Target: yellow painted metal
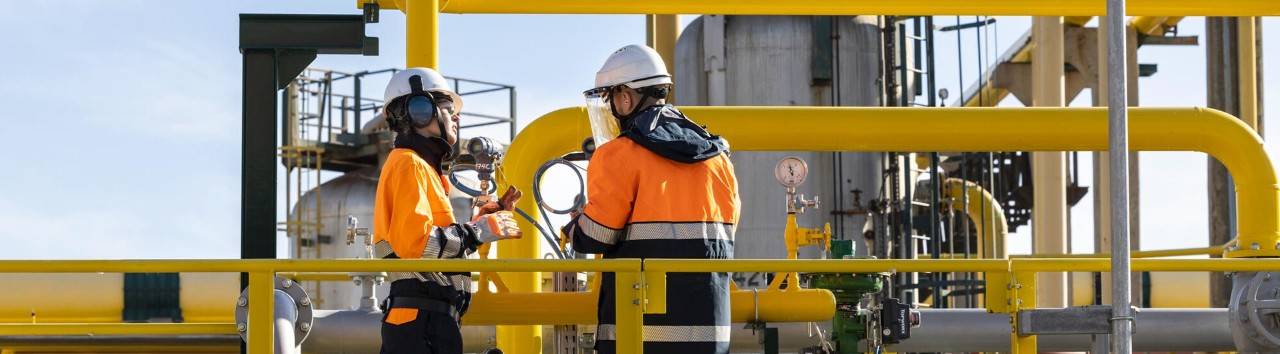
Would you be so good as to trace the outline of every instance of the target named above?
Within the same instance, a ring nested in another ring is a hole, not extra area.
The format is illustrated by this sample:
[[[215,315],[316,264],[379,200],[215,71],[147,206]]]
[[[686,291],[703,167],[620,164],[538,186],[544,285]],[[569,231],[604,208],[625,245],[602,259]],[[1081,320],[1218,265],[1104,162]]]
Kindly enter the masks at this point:
[[[439,69],[438,38],[440,0],[395,0],[395,2],[404,13],[406,18],[406,67],[424,67]]]
[[[835,302],[834,296],[830,291],[822,289],[798,289],[794,290],[774,291],[761,290],[757,291],[747,290],[739,290],[730,292],[731,306],[731,315],[733,323],[759,322],[817,322],[829,320],[834,316]]]
[[[184,321],[189,322],[234,322],[234,315],[233,311],[236,300],[241,291],[239,273],[180,273],[180,291],[179,300]],[[62,276],[54,276],[55,280]],[[0,307],[4,306],[0,299]]]
[[[46,336],[57,335],[61,336],[76,335],[199,335],[224,334],[237,334],[235,323],[208,323],[186,322],[184,323],[0,323],[0,336]]]
[[[1174,257],[1204,255],[1221,255],[1224,249],[1224,246],[1214,246],[1212,247],[1160,250],[1134,251],[1131,255],[1132,258],[1151,258]],[[1011,256],[1014,258],[1046,258],[1050,257],[1063,258],[1107,258],[1111,256],[1106,253],[1092,253],[1090,254],[1046,255],[1041,254],[1025,255],[1019,255]]]
[[[1178,24],[1183,18],[1183,16],[1140,16],[1134,18],[1129,21],[1129,25],[1141,34],[1149,36],[1162,36]]]
[[[1066,193],[1067,183],[1065,152],[1057,151],[1032,152],[1031,163],[1033,184],[1039,188],[1033,188],[1032,227],[1032,250],[1037,253],[1058,255],[1069,253],[1067,216],[1068,210]],[[1065,102],[1064,41],[1064,25],[1062,16],[1039,16],[1033,18],[1032,31],[1035,42],[1032,63],[1032,105],[1039,107],[1063,107]],[[1038,273],[1039,305],[1048,308],[1060,308],[1068,305],[1067,278],[1065,272]]]
[[[984,287],[986,291],[985,298],[985,306],[988,311],[994,313],[1009,313],[1013,311],[1013,301],[1017,294],[1012,292],[1012,280],[1008,273],[1002,272],[990,272],[984,274]]]
[[[771,272],[845,273],[912,272],[1002,272],[1007,270],[1009,265],[1008,260],[948,259],[935,260],[931,259],[905,260],[897,259],[846,259],[836,260],[800,259],[796,260],[774,259],[747,259],[725,260],[693,259],[645,259],[645,271],[668,272]]]
[[[38,274],[0,274],[0,284],[24,284],[20,286],[11,287],[0,293],[0,323],[109,323],[121,321],[124,303],[123,275],[118,273],[72,273],[53,276]],[[184,273],[180,275],[182,316],[186,322],[233,322],[231,310],[239,291],[238,274],[200,273]],[[86,293],[95,295],[85,298]]]
[[[262,259],[239,260],[235,259],[188,260],[0,260],[0,273],[77,273],[100,272],[114,273],[137,272],[194,272],[217,273],[260,272],[401,272],[424,271],[457,272],[474,271],[533,272],[537,271],[560,272],[572,272],[581,271],[604,272],[640,271],[641,259],[577,260],[501,259],[495,260],[455,259],[283,259],[276,260]]]
[[[1012,293],[1016,295],[1012,302],[1012,307],[1014,311],[1011,316],[1013,322],[1011,338],[1012,340],[1012,353],[1019,354],[1034,354],[1038,353],[1037,346],[1037,339],[1035,335],[1023,336],[1018,334],[1019,322],[1019,317],[1016,313],[1022,309],[1034,309],[1038,307],[1037,300],[1037,279],[1036,274],[1028,272],[1013,272]]]
[[[942,185],[943,194],[953,209],[963,210],[978,231],[983,245],[982,258],[1006,258],[1006,252],[1004,246],[1007,235],[1007,222],[1001,205],[990,193],[975,183],[956,178],[947,178]]]
[[[46,323],[53,322],[120,322],[123,311],[123,274],[113,273],[104,274],[90,273],[78,273],[55,277],[40,275],[16,274],[0,274],[0,284],[6,284],[4,291],[0,293],[0,321],[5,323],[36,322]],[[86,296],[84,289],[107,289],[101,292],[88,292],[94,296]]]
[[[1148,282],[1150,303],[1147,307],[1154,308],[1211,308],[1208,291],[1188,291],[1188,289],[1208,289],[1211,273],[1203,272],[1149,272]],[[1087,306],[1093,304],[1094,292],[1093,273],[1083,272],[1072,273],[1072,306]]]
[[[596,323],[597,309],[593,306],[583,306],[583,304],[594,304],[598,299],[598,294],[593,292],[531,293],[477,293],[467,314],[463,320],[466,325],[564,325]],[[798,289],[783,291],[765,291],[735,290],[730,292],[731,313],[733,322],[742,323],[758,320],[768,322],[806,322],[828,320],[834,313],[835,298],[828,290],[812,289]],[[649,312],[660,312],[662,308],[662,298],[649,296]],[[652,285],[660,272],[645,272],[646,282]]]
[[[270,354],[274,349],[274,322],[273,318],[274,306],[274,274],[270,272],[250,272],[249,276],[248,291],[248,321],[247,352],[257,354],[263,353]]]
[[[632,272],[620,272],[615,275],[616,352],[620,354],[638,354],[643,353],[643,310],[644,292],[641,288],[642,284],[640,275]]]
[[[706,107],[684,106],[681,110],[694,120],[728,139],[737,151],[1067,151],[1104,151],[1107,147],[1105,108],[886,108],[860,107]],[[1130,148],[1135,151],[1196,151],[1205,152],[1223,162],[1233,176],[1237,191],[1239,236],[1243,247],[1225,252],[1228,257],[1257,257],[1280,256],[1280,192],[1273,163],[1263,148],[1260,137],[1236,118],[1216,110],[1204,108],[1136,108],[1130,108]],[[573,107],[550,112],[527,126],[511,145],[503,173],[511,185],[527,190],[531,188],[531,176],[541,162],[578,149],[581,140],[590,135],[584,108]],[[522,229],[529,234],[537,232],[531,224],[521,221]],[[779,121],[786,121],[786,129],[778,129]]]
[[[73,353],[129,353],[133,354],[140,353],[180,353],[184,354],[201,353],[212,353],[239,354],[240,344],[170,344],[136,345],[129,343],[120,344],[112,343],[96,344],[92,345],[68,343],[41,343],[39,344],[26,344],[0,349],[0,354],[33,353],[56,353],[60,354]]]
[[[1255,130],[1258,126],[1258,77],[1256,17],[1238,17],[1237,22],[1238,53],[1239,93],[1240,119]]]
[[[815,245],[820,246],[825,250],[830,248],[831,231],[829,222],[822,229],[814,228],[804,228],[798,226],[796,213],[787,213],[787,220],[784,229],[784,241],[788,259],[797,259],[800,247]],[[784,282],[792,285],[787,289],[798,289],[800,284],[798,273],[790,272],[776,275],[767,287],[770,290],[778,290]]]
[[[1179,16],[1139,16],[1131,18],[1128,24],[1145,35],[1154,36],[1162,36],[1177,25],[1185,17]],[[979,93],[968,98],[964,103],[964,107],[995,107],[1010,94],[1009,90],[991,85],[990,76],[983,82]],[[1032,61],[1032,50],[1035,46],[1035,38],[1018,49],[1008,62],[1013,63],[1027,63]],[[1068,24],[1083,26],[1092,20],[1093,16],[1068,16],[1063,19]]]
[[[647,314],[663,314],[667,313],[667,274],[655,272],[645,272],[642,277],[645,294],[643,311]]]
[[[287,273],[279,273],[278,276],[294,280],[295,281],[321,281],[325,282],[348,281],[352,281],[351,275],[347,273],[318,273],[314,272],[308,273],[291,272]]]
[[[1065,0],[1049,2],[1037,0],[996,0],[974,1],[930,0],[903,1],[885,0],[841,1],[821,0],[786,1],[744,0],[729,2],[714,0],[664,0],[644,2],[605,2],[586,0],[450,0],[443,3],[442,12],[462,14],[719,14],[730,15],[979,15],[1002,16],[1094,16],[1105,15],[1104,2],[1081,0]],[[1136,16],[1172,15],[1231,16],[1280,16],[1280,5],[1270,0],[1226,0],[1215,2],[1200,0],[1129,0],[1127,4],[1127,13]],[[391,9],[401,1],[378,0],[384,9]],[[358,0],[357,6],[371,0]]]

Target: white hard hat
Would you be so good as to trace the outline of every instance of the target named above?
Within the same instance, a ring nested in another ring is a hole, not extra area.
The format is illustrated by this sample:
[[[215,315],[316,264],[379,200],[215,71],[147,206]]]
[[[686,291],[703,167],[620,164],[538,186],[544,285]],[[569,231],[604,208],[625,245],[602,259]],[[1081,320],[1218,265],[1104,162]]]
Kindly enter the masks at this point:
[[[410,68],[397,72],[393,75],[386,88],[384,94],[384,104],[388,104],[394,99],[412,93],[410,82],[412,76],[419,76],[422,83],[422,90],[429,92],[442,92],[448,94],[451,98],[453,102],[453,111],[460,112],[463,106],[463,102],[461,98],[450,86],[447,80],[436,71],[430,68],[420,68]]]
[[[628,88],[636,88],[673,83],[670,74],[667,70],[664,62],[657,52],[651,48],[639,45],[628,45],[611,54],[596,75],[595,88],[610,87],[625,84]]]

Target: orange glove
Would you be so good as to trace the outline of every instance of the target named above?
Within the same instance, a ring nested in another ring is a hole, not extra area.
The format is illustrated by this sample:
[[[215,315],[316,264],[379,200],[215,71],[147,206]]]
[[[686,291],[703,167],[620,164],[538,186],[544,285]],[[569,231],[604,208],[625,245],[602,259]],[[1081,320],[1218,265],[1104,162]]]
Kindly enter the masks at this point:
[[[478,207],[476,211],[476,215],[482,215],[491,214],[498,211],[513,211],[516,204],[522,196],[522,192],[513,187],[509,187],[504,193],[502,197],[496,202],[492,202],[492,201]]]

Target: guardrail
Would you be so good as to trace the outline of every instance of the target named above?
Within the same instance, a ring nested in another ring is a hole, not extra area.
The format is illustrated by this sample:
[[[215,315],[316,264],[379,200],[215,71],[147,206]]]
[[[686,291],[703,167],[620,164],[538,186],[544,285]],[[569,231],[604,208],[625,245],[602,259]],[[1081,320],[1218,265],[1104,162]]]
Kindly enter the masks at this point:
[[[0,261],[0,273],[185,272],[232,272],[249,274],[249,285],[248,348],[250,353],[272,353],[273,340],[272,301],[252,301],[272,298],[273,277],[281,273],[311,273],[409,271],[554,272],[616,272],[618,353],[642,353],[642,320],[645,313],[665,313],[666,272],[758,272],[765,271],[822,273],[923,272],[984,272],[988,299],[1006,299],[987,302],[988,311],[1012,314],[1035,307],[1035,272],[1104,272],[1110,269],[1110,260],[1102,258],[1019,258],[1015,259],[956,260],[747,260],[633,259],[590,260],[353,260],[62,260]],[[140,323],[105,324],[76,324],[0,323],[0,335],[132,335],[228,334],[240,331],[231,323],[186,323],[164,324]],[[1212,271],[1280,271],[1280,258],[1261,259],[1134,259],[1132,271],[1164,271],[1187,272]],[[1010,350],[1015,353],[1036,353],[1035,336],[1015,335]]]

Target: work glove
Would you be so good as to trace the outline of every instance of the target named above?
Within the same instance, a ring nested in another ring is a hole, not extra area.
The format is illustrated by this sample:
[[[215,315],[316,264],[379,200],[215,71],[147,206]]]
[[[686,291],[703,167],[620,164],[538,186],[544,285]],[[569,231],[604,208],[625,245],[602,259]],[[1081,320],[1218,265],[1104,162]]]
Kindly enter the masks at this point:
[[[500,211],[513,211],[516,204],[522,196],[522,192],[513,187],[509,187],[498,201],[491,201],[479,206],[476,211],[475,215],[482,215],[491,214]]]
[[[509,239],[517,239],[521,237],[522,233],[517,224],[514,215],[511,211],[500,210],[491,213],[477,216],[470,222],[476,242],[481,243],[485,243]]]

